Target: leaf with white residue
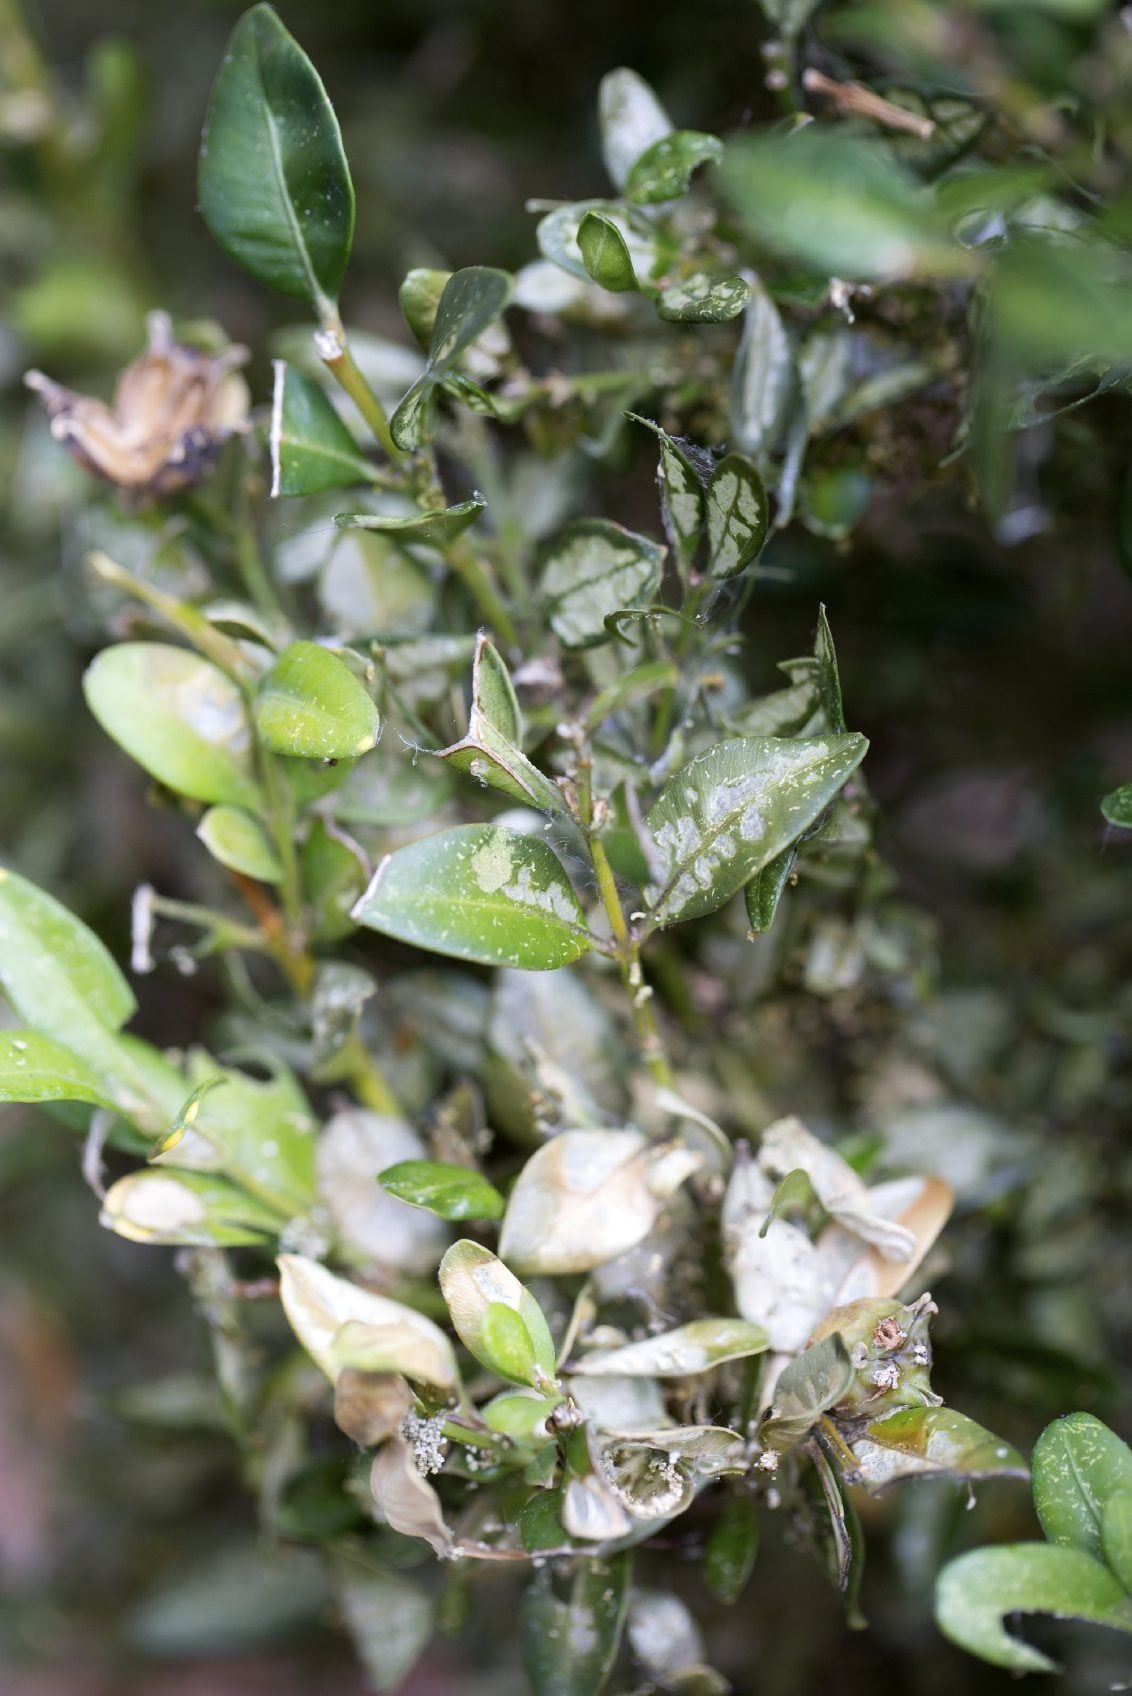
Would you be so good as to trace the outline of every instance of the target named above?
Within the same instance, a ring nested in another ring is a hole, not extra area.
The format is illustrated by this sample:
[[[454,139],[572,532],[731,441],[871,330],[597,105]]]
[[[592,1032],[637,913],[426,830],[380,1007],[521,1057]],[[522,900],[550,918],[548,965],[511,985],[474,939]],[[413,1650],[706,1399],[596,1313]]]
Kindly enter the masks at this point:
[[[638,73],[627,67],[619,67],[602,77],[599,93],[599,114],[603,160],[614,186],[619,190],[627,188],[634,167],[646,152],[672,133],[671,121],[652,88]]]
[[[370,1477],[371,1492],[380,1514],[391,1528],[405,1536],[420,1538],[429,1544],[437,1555],[443,1558],[451,1552],[454,1540],[452,1532],[445,1521],[437,1492],[418,1469],[411,1446],[403,1437],[393,1437],[381,1446],[373,1462]]]
[[[559,861],[544,841],[497,826],[471,824],[422,838],[386,856],[352,915],[361,925],[436,952],[491,965],[508,965],[528,970],[553,970],[582,956],[590,947],[581,907]]]
[[[666,287],[656,299],[658,316],[667,322],[720,323],[731,321],[743,312],[750,300],[750,287],[743,277],[736,275],[716,276],[698,272]]]
[[[701,1157],[678,1143],[649,1144],[634,1130],[573,1130],[561,1133],[530,1157],[511,1191],[500,1237],[501,1254],[523,1271],[557,1275],[586,1271],[635,1246],[651,1230],[667,1200],[701,1164]]]
[[[538,1388],[542,1379],[553,1380],[556,1362],[554,1344],[539,1304],[504,1262],[480,1245],[464,1238],[447,1249],[439,1268],[440,1287],[457,1333],[468,1350],[490,1370],[513,1381]],[[512,1319],[503,1319],[498,1309],[511,1313]]]
[[[1132,1633],[1132,1603],[1108,1569],[1080,1549],[1031,1543],[972,1550],[951,1561],[942,1571],[936,1587],[936,1622],[943,1634],[956,1644],[987,1661],[1017,1671],[1057,1671],[1056,1663],[1005,1629],[1005,1620],[1017,1614],[1047,1614],[1059,1619],[1078,1619]]]
[[[383,1366],[367,1370],[396,1371],[448,1390],[459,1381],[452,1347],[445,1333],[427,1317],[406,1306],[338,1276],[308,1257],[288,1253],[279,1257],[280,1301],[297,1338],[326,1376],[335,1382],[344,1367],[356,1363],[369,1340],[373,1354],[382,1349]]]
[[[730,401],[731,431],[738,448],[760,461],[775,448],[785,423],[795,382],[792,352],[787,333],[775,304],[758,281],[751,283],[751,297],[747,307],[743,336],[733,370]]]
[[[571,1367],[574,1374],[678,1378],[702,1373],[726,1362],[763,1352],[769,1346],[766,1332],[760,1327],[742,1319],[721,1317],[700,1319],[640,1341],[587,1355]]]
[[[1102,1525],[1106,1500],[1119,1492],[1132,1490],[1132,1450],[1095,1416],[1077,1411],[1053,1422],[1044,1430],[1035,1445],[1032,1458],[1034,1504],[1045,1535],[1053,1543],[1074,1546],[1099,1559],[1103,1559]]]
[[[659,583],[665,548],[608,520],[579,520],[566,527],[547,554],[540,590],[553,631],[567,649],[585,649],[612,639],[604,621],[611,614],[651,597]]]
[[[769,519],[766,491],[756,467],[741,454],[727,454],[715,469],[707,490],[707,527],[709,550],[708,574],[715,579],[724,580],[741,572],[759,552],[766,537]]]
[[[793,740],[738,738],[715,745],[674,774],[646,818],[665,881],[648,892],[653,919],[663,926],[715,911],[759,871],[798,838],[830,802],[863,759],[868,743],[859,733],[825,738]]]
[[[374,746],[380,729],[380,714],[363,685],[340,657],[327,648],[308,640],[288,645],[259,683],[255,708],[257,729],[264,744],[275,753],[300,758],[337,760],[355,757]]]
[[[627,199],[637,204],[652,205],[676,199],[685,192],[693,173],[704,164],[718,162],[723,153],[723,145],[718,138],[705,132],[678,130],[661,136],[639,156],[630,170],[624,186]]]
[[[693,562],[705,519],[706,505],[703,479],[689,450],[691,445],[672,437],[655,422],[630,411],[625,415],[652,431],[659,443],[658,477],[666,532],[680,562],[685,569]],[[703,459],[709,459],[701,450],[696,450]]]

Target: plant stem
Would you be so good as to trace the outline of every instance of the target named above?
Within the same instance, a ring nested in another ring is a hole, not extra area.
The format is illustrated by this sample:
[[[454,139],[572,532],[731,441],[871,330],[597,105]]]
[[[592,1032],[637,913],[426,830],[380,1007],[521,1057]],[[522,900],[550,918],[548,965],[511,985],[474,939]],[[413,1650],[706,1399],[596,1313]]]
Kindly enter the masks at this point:
[[[159,614],[203,655],[245,689],[249,666],[237,643],[216,630],[196,608],[175,599],[118,564],[103,552],[96,550],[86,556],[87,567],[102,580],[130,595]]]
[[[445,560],[453,571],[458,575],[485,618],[506,643],[514,646],[518,640],[517,629],[511,616],[490,579],[485,568],[470,546],[462,542],[455,542],[443,550]]]
[[[651,988],[644,982],[639,944],[629,929],[605,848],[599,837],[591,835],[589,845],[600,896],[609,921],[642,1055],[655,1083],[662,1087],[673,1088],[674,1082],[656,1018]]]
[[[326,322],[316,336],[316,346],[323,362],[345,392],[352,400],[390,461],[397,465],[404,465],[407,455],[394,441],[384,406],[357,365],[349,348],[344,328],[339,320]]]

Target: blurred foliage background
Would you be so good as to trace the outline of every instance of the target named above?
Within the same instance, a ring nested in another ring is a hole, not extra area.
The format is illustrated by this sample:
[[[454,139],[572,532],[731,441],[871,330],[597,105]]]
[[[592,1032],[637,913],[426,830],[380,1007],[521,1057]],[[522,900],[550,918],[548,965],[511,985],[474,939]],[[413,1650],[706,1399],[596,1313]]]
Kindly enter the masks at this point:
[[[939,983],[882,997],[796,987],[736,1020],[732,1040],[766,1055],[766,1092],[807,1111],[806,1053],[819,1045],[846,1112],[909,1151],[926,1142],[961,1199],[931,1276],[943,1300],[936,1383],[947,1398],[1027,1449],[1051,1416],[1081,1406],[1128,1432],[1131,1317],[1130,835],[1104,827],[1097,798],[1132,773],[1132,493],[1127,379],[1085,406],[1039,422],[1020,436],[1011,522],[988,525],[951,453],[957,421],[930,389],[873,422],[857,444],[883,476],[861,523],[842,541],[791,527],[776,540],[746,616],[771,689],[773,656],[806,648],[817,599],[829,604],[853,724],[870,735],[869,782],[880,806],[881,843],[916,927],[931,927]],[[239,5],[212,0],[45,0],[24,12],[0,0],[0,840],[4,858],[64,898],[125,956],[130,892],[140,880],[191,890],[186,833],[156,810],[82,707],[78,683],[94,632],[78,581],[85,476],[59,452],[19,383],[28,364],[94,393],[140,345],[146,309],[214,319],[254,349],[252,392],[267,395],[267,337],[295,316],[223,260],[195,214],[195,156],[208,90]],[[71,1142],[38,1114],[9,1111],[0,1133],[0,1684],[12,1696],[230,1696],[364,1688],[300,1548],[249,1561],[255,1529],[216,1408],[192,1397],[207,1347],[165,1258],[102,1233]],[[527,0],[287,0],[281,14],[320,68],[340,114],[359,199],[358,237],[344,308],[353,324],[404,341],[395,288],[410,265],[523,264],[535,250],[526,197],[600,193],[595,94],[602,73],[627,63],[649,78],[677,122],[723,134],[777,115],[764,46],[774,32],[753,1],[581,0],[562,8]],[[948,1650],[930,1623],[930,1583],[943,1556],[972,1539],[1032,1533],[1026,1493],[1005,1482],[982,1491],[975,1514],[954,1489],[914,1485],[869,1510],[875,1534],[863,1601],[871,1632],[849,1634],[836,1599],[781,1539],[769,1538],[743,1606],[712,1621],[713,1657],[741,1691],[769,1695],[1006,1690],[1006,1677]],[[1007,101],[1016,122],[1069,105],[1122,65],[1110,48],[1130,31],[1088,3],[951,7],[893,1],[831,10],[879,42],[926,21],[951,30],[957,84]],[[406,1687],[414,1693],[511,1689],[505,1668],[476,1662],[508,1617],[507,1590],[481,1586],[471,1638],[431,1650]],[[209,1017],[214,984],[167,973],[151,980],[140,1033],[171,1042]],[[592,472],[603,510],[631,524],[652,510],[653,455],[646,450]],[[1118,1649],[1059,1630],[1066,1690],[1101,1690],[1122,1670]],[[858,49],[818,14],[813,60],[838,75],[861,69]],[[1125,138],[1112,120],[1105,141],[1120,159]],[[161,1385],[179,1412],[163,1418]]]

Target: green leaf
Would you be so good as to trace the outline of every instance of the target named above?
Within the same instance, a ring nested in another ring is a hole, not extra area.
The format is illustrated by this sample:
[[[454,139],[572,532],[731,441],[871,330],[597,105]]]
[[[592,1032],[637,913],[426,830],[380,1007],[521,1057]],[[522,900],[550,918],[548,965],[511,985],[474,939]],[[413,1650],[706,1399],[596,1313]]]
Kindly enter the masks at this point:
[[[822,0],[760,0],[761,8],[769,23],[789,41],[794,41],[804,29]]]
[[[444,1219],[454,1221],[469,1219],[491,1220],[501,1218],[504,1210],[504,1200],[500,1193],[481,1173],[457,1164],[420,1160],[407,1160],[387,1168],[379,1174],[378,1181],[387,1192],[410,1205],[430,1211]]]
[[[847,728],[845,719],[838,663],[830,625],[824,604],[820,607],[814,642],[814,656],[818,663],[818,680],[821,702],[827,729],[836,733],[844,733]]]
[[[279,1233],[285,1222],[280,1214],[223,1177],[195,1172],[148,1168],[125,1176],[112,1186],[104,1198],[100,1223],[132,1242],[173,1246],[263,1246]]]
[[[69,1023],[75,1019],[95,1019],[108,1031],[118,1030],[136,1011],[137,1003],[130,986],[102,942],[63,905],[46,892],[11,870],[0,866],[0,985],[15,1011],[32,1026],[64,1041]]]
[[[1047,1425],[1034,1447],[1032,1461],[1034,1505],[1046,1537],[1052,1543],[1073,1546],[1098,1559],[1103,1559],[1102,1521],[1106,1502],[1114,1495],[1132,1490],[1132,1450],[1105,1425],[1090,1414],[1077,1411]]]
[[[490,1370],[512,1381],[540,1388],[542,1380],[554,1380],[556,1368],[555,1350],[549,1329],[538,1303],[502,1261],[482,1246],[464,1238],[447,1249],[439,1268],[440,1287],[457,1333],[469,1352]],[[499,1307],[512,1316],[504,1320]]]
[[[396,445],[413,452],[431,436],[430,416],[434,390],[452,370],[463,353],[503,312],[510,296],[512,281],[507,272],[487,267],[467,267],[450,275],[436,309],[429,355],[424,371],[399,403],[390,424]]]
[[[791,878],[797,856],[797,849],[792,844],[758,871],[745,887],[744,894],[749,926],[754,935],[765,934],[773,924],[781,898]]]
[[[257,5],[237,22],[213,88],[200,153],[198,192],[202,214],[219,247],[260,282],[296,300],[309,302],[321,317],[336,302],[350,253],[354,224],[354,195],[337,120],[318,74],[269,5]]]
[[[831,801],[863,759],[868,743],[858,734],[796,740],[737,738],[715,745],[672,776],[646,819],[665,881],[648,893],[654,921],[666,925],[711,913],[795,841]]]
[[[603,161],[614,186],[620,191],[627,187],[634,166],[656,143],[672,131],[671,121],[652,88],[638,73],[627,67],[620,67],[603,76],[599,90],[599,117]]]
[[[746,310],[743,335],[731,378],[730,405],[731,433],[738,447],[755,458],[764,458],[776,445],[786,421],[795,384],[794,363],[787,332],[775,304],[757,279],[751,286],[751,298]]]
[[[252,816],[239,808],[225,805],[211,807],[200,820],[196,833],[218,863],[252,878],[269,883],[278,883],[283,875],[281,863],[262,825]]]
[[[598,519],[581,519],[569,524],[547,552],[541,584],[541,593],[553,631],[568,649],[586,649],[612,639],[604,621],[609,615],[652,595],[659,584],[665,548],[612,522]]]
[[[880,1491],[902,1478],[917,1476],[937,1476],[975,1479],[992,1476],[1027,1477],[1025,1461],[1015,1449],[972,1420],[948,1407],[905,1407],[869,1424],[862,1435],[851,1443],[859,1468],[859,1479],[869,1490]]]
[[[535,1696],[598,1696],[614,1664],[623,1631],[628,1607],[631,1557],[627,1551],[608,1562],[586,1560],[577,1567],[571,1581],[568,1601],[559,1600],[553,1592],[550,1572],[545,1569],[537,1575],[523,1597],[520,1620],[523,1665]]]
[[[728,322],[739,316],[747,306],[751,297],[750,285],[739,275],[715,275],[696,273],[671,284],[656,296],[657,315],[666,322],[717,323]]]
[[[460,741],[438,752],[437,757],[480,782],[498,790],[525,805],[533,806],[552,816],[566,812],[563,796],[557,785],[534,766],[521,750],[522,718],[509,673],[494,644],[482,631],[477,638],[473,667],[472,700],[467,732]]]
[[[1132,310],[1129,303],[1130,279],[1127,255],[1114,246],[1078,239],[1067,245],[1064,235],[1050,238],[1016,236],[995,258],[989,298],[991,328],[997,345],[1008,357],[1042,373],[1079,360],[1125,363],[1132,358]]]
[[[340,657],[315,642],[299,641],[287,647],[259,682],[255,706],[256,726],[261,740],[273,753],[304,758],[337,760],[355,757],[375,746],[380,727],[379,712],[364,687]]]
[[[732,1496],[709,1536],[704,1554],[703,1573],[705,1581],[715,1596],[726,1605],[734,1604],[745,1589],[753,1570],[759,1543],[759,1523],[754,1505],[747,1497]]]
[[[710,1317],[689,1322],[674,1329],[620,1346],[591,1353],[572,1365],[569,1370],[575,1375],[663,1378],[680,1378],[706,1372],[724,1363],[764,1352],[770,1343],[763,1327],[738,1318]]]
[[[772,1417],[762,1426],[760,1434],[768,1445],[777,1448],[790,1448],[803,1441],[825,1411],[841,1402],[857,1376],[843,1337],[835,1332],[804,1350],[783,1370],[775,1389]]]
[[[769,520],[768,502],[762,479],[753,463],[741,454],[729,452],[714,470],[707,491],[708,576],[722,581],[738,574],[757,556],[766,538]]]
[[[706,501],[703,478],[688,449],[690,445],[670,436],[656,422],[629,411],[626,416],[650,429],[659,442],[658,476],[665,530],[682,568],[686,571],[694,559],[706,514]]]
[[[656,231],[646,215],[619,202],[603,200],[586,200],[557,207],[541,219],[536,232],[539,248],[545,258],[580,281],[587,283],[591,280],[580,249],[579,234],[582,223],[592,213],[613,224],[620,233],[629,254],[635,276],[644,279],[651,277],[659,261]]]
[[[372,469],[321,386],[282,360],[276,360],[269,444],[272,468],[271,496],[300,496],[372,481]]]
[[[302,1091],[288,1068],[276,1060],[271,1078],[262,1081],[235,1069],[222,1067],[203,1050],[191,1051],[187,1068],[188,1082],[172,1068],[168,1084],[163,1084],[160,1097],[166,1107],[158,1149],[151,1157],[157,1165],[224,1173],[256,1197],[289,1214],[306,1212],[314,1203],[315,1124]],[[174,1088],[177,1102],[171,1109],[167,1104]]]
[[[724,146],[717,137],[703,132],[682,130],[663,135],[635,159],[624,185],[626,198],[637,204],[657,204],[676,199],[685,193],[692,175],[703,164],[721,160]]]
[[[406,324],[421,347],[427,351],[430,344],[440,299],[452,272],[444,270],[417,267],[408,272],[399,289],[399,302]]]
[[[1110,1497],[1105,1505],[1102,1518],[1102,1543],[1105,1562],[1121,1584],[1125,1591],[1132,1595],[1132,1491],[1124,1490]]]
[[[485,502],[479,495],[451,507],[402,517],[392,517],[380,514],[364,513],[335,515],[335,524],[344,529],[377,531],[390,534],[399,540],[443,547],[456,540],[485,511]]]
[[[66,1101],[84,1102],[97,1106],[110,1106],[111,1102],[100,1078],[80,1057],[62,1044],[31,1030],[0,1030],[0,1103],[36,1103]]]
[[[491,825],[469,825],[422,838],[385,857],[353,915],[361,925],[436,952],[491,965],[505,964],[528,970],[550,970],[569,963],[588,951],[589,940],[579,902],[556,856],[543,840]]]
[[[104,730],[149,774],[170,789],[196,800],[260,809],[260,797],[253,773],[251,733],[239,688],[217,667],[184,649],[161,643],[122,643],[102,651],[87,670],[82,684],[89,708]]]
[[[874,480],[855,466],[823,467],[807,473],[802,480],[799,491],[799,506],[801,519],[812,533],[833,540],[842,540],[850,535],[866,511],[874,489]]]
[[[1006,1631],[1003,1619],[1017,1613],[1043,1613],[1059,1619],[1077,1619],[1132,1632],[1132,1604],[1107,1568],[1078,1549],[1038,1544],[1016,1544],[970,1551],[947,1564],[936,1586],[935,1614],[938,1627],[952,1642],[989,1662],[1018,1671],[1057,1671],[1056,1662]]]
[[[577,242],[587,274],[602,287],[612,292],[633,292],[639,287],[628,246],[617,225],[599,212],[591,211],[585,214],[578,229]]]
[[[739,139],[728,147],[722,166],[725,189],[740,216],[760,244],[830,277],[895,280],[917,276],[958,276],[971,267],[970,256],[952,240],[930,194],[882,142],[846,135],[841,128],[812,123],[789,132],[778,130]]]
[[[548,1417],[561,1402],[561,1396],[555,1393],[545,1396],[529,1388],[500,1394],[481,1409],[482,1416],[489,1429],[507,1437],[516,1443],[541,1445],[553,1440],[553,1433],[547,1430],[546,1423]]]
[[[1117,788],[1104,797],[1100,804],[1102,815],[1109,824],[1124,829],[1132,829],[1132,783]]]
[[[351,915],[369,880],[370,868],[364,853],[356,842],[329,820],[317,817],[312,822],[300,854],[303,886],[313,915],[316,935],[321,941],[335,941],[350,934],[357,927]]]
[[[765,1239],[772,1223],[783,1211],[790,1210],[805,1213],[813,1209],[815,1204],[820,1205],[820,1199],[817,1195],[808,1172],[799,1167],[785,1174],[776,1187],[765,1218],[758,1234],[760,1239]]]

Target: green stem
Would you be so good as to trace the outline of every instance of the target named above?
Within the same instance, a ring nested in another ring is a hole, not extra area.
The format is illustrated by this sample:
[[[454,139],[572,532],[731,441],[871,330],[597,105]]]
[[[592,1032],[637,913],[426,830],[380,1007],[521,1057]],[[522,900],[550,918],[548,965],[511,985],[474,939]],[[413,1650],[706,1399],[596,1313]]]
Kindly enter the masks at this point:
[[[222,634],[195,608],[175,599],[116,563],[104,553],[96,550],[86,556],[87,567],[103,581],[123,591],[158,613],[205,657],[209,659],[243,688],[247,685],[248,664],[237,643]]]
[[[316,337],[316,346],[324,364],[356,406],[388,458],[396,465],[403,465],[408,457],[394,441],[384,406],[357,365],[349,348],[345,331],[339,319],[326,321]]]
[[[510,613],[499,595],[484,566],[469,545],[463,542],[455,542],[443,550],[445,561],[460,578],[482,614],[504,641],[514,646],[518,640],[518,632]]]
[[[651,988],[644,982],[639,944],[629,929],[605,848],[599,837],[590,835],[589,845],[600,897],[608,918],[616,949],[619,967],[629,1001],[640,1050],[653,1079],[660,1087],[673,1088],[674,1082],[656,1018]]]

